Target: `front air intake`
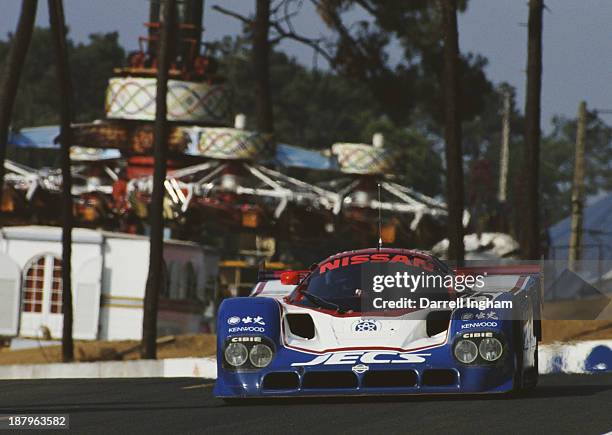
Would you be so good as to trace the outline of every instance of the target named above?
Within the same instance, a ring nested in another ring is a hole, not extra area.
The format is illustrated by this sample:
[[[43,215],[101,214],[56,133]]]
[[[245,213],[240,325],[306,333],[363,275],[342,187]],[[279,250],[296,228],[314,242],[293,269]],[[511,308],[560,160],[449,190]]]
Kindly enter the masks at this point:
[[[455,370],[447,369],[431,369],[424,371],[422,381],[422,385],[427,386],[453,386],[457,384],[457,373]]]
[[[290,331],[292,334],[302,338],[309,339],[314,338],[315,334],[315,329],[314,322],[312,318],[309,314],[299,313],[293,313],[291,314],[287,314],[286,318],[289,326]]]
[[[448,310],[441,311],[433,311],[428,314],[426,320],[426,331],[428,336],[431,337],[439,333],[447,330],[449,326],[452,311]]]
[[[304,389],[327,389],[356,388],[358,384],[357,378],[354,373],[350,372],[309,372],[304,375],[302,387]]]
[[[265,375],[262,386],[263,390],[291,390],[298,389],[299,385],[299,378],[296,372],[272,372]]]
[[[413,370],[388,370],[386,371],[368,371],[364,376],[362,382],[363,387],[368,388],[395,388],[416,387],[418,379],[417,373]]]

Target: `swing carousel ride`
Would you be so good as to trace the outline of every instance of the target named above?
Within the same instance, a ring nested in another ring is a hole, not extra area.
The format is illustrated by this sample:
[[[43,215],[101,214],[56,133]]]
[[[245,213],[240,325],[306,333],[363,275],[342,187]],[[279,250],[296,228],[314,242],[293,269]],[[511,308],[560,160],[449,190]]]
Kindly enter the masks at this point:
[[[393,153],[384,147],[382,135],[375,135],[373,144],[334,143],[328,155],[276,143],[271,136],[247,129],[245,116],[237,115],[231,128],[231,90],[202,41],[202,1],[187,0],[179,4],[177,48],[169,73],[167,102],[169,127],[168,146],[168,174],[165,181],[164,216],[172,237],[216,245],[227,261],[247,261],[251,266],[263,260],[305,263],[339,249],[373,245],[381,235],[383,243],[428,247],[441,238],[446,217],[446,204],[393,181]],[[140,49],[129,54],[126,65],[115,69],[106,89],[105,119],[74,126],[72,156],[74,179],[75,210],[79,225],[139,233],[146,231],[152,189],[153,157],[153,123],[155,116],[157,49],[160,33],[162,12],[159,3],[151,1],[147,37],[140,37]],[[56,171],[41,172],[7,161],[6,196],[1,209],[26,220],[35,214],[24,209],[43,210],[61,190],[61,175]],[[287,168],[278,157],[281,146],[283,153],[294,150],[332,161],[326,171],[327,182],[316,184],[287,174]],[[37,220],[53,223],[58,217],[51,212]]]

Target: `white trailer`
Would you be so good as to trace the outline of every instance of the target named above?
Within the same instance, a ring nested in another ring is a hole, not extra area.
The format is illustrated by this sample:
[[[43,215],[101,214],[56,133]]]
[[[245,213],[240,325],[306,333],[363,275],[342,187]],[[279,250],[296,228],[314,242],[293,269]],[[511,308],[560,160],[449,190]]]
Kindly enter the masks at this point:
[[[80,228],[75,228],[73,232],[72,263],[73,308],[74,312],[73,338],[85,340],[111,340],[140,339],[142,332],[143,305],[149,260],[149,241],[147,237]],[[62,331],[61,227],[23,226],[0,228],[0,336],[61,339]],[[189,242],[166,240],[164,246],[164,260],[165,278],[159,305],[158,330],[160,334],[195,333],[206,329],[203,313],[211,303],[216,290],[219,256],[214,250]]]

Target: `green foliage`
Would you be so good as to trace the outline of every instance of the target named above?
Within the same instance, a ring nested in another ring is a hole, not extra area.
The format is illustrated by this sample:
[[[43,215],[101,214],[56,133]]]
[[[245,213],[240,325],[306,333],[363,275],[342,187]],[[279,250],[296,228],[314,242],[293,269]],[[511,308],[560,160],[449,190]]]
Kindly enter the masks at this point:
[[[17,129],[26,126],[32,126],[57,123],[59,119],[58,106],[59,99],[55,79],[55,57],[53,52],[50,31],[46,29],[36,28],[33,33],[32,38],[20,82],[14,109],[12,121],[12,126]],[[12,40],[12,34],[7,41],[0,41],[0,63],[3,64],[9,52]]]
[[[397,169],[398,178],[424,193],[436,195],[441,193],[442,163],[439,153],[433,152],[435,140],[426,130],[407,123],[397,124],[389,118],[367,85],[360,81],[329,72],[308,69],[280,52],[272,52],[270,69],[276,137],[279,142],[292,144],[320,150],[328,149],[334,142],[360,142],[371,143],[374,132],[382,132],[385,136],[386,146],[395,149],[399,154]],[[249,44],[244,40],[227,38],[213,45],[221,61],[221,69],[234,90],[234,111],[246,114],[250,124],[254,122],[255,95],[250,63]]]
[[[281,52],[273,52],[271,56],[270,78],[272,98],[274,105],[275,131],[279,141],[319,149],[326,149],[335,141],[361,141],[370,139],[363,137],[361,129],[366,122],[380,114],[380,109],[376,104],[372,104],[371,96],[366,86],[330,73],[307,69]],[[252,124],[255,120],[255,98],[253,77],[251,70],[249,45],[244,40],[228,38],[214,45],[220,54],[221,69],[234,93],[233,107],[235,112],[245,113]]]
[[[483,108],[471,121],[463,123],[463,149],[468,168],[466,172],[466,198],[468,207],[475,207],[477,202],[485,202],[484,207],[488,208],[487,213],[492,214],[497,208],[496,199],[498,191],[502,137],[502,125],[504,92],[510,92],[510,140],[509,173],[508,177],[509,183],[521,177],[522,157],[523,118],[517,110],[514,89],[506,83],[502,83],[483,99]],[[491,171],[490,184],[486,186],[478,185],[472,181],[473,177],[474,164],[479,161],[487,161]],[[509,203],[518,203],[519,198],[514,195],[514,187],[511,183],[508,187]]]
[[[558,116],[553,119],[553,132],[543,139],[541,157],[542,191],[542,201],[545,212],[548,216],[551,224],[569,215],[571,208],[571,191],[573,177],[577,121]],[[612,128],[605,124],[596,112],[588,112],[587,120],[585,164],[585,189],[587,195],[592,195],[602,191],[612,191]]]
[[[323,20],[336,35],[331,47],[334,59],[334,66],[343,74],[363,81],[372,91],[373,95],[381,104],[387,115],[397,123],[415,122],[415,115],[424,116],[432,123],[431,127],[440,131],[443,124],[443,50],[441,17],[438,2],[425,0],[406,1],[402,0],[321,0],[318,4],[318,11]],[[463,52],[460,59],[460,78],[463,89],[459,110],[463,121],[470,121],[483,111],[487,99],[493,92],[493,87],[483,72],[487,62],[484,57]],[[367,11],[370,19],[348,26],[342,19],[356,10]],[[393,62],[388,53],[390,46],[399,44],[403,49],[403,58],[398,62]],[[459,10],[465,10],[468,1],[459,1]]]
[[[430,195],[443,193],[444,170],[440,142],[440,77],[436,71],[441,67],[435,10],[426,1],[404,2],[384,1],[390,7],[374,14],[378,22],[361,25],[361,36],[372,44],[366,51],[372,60],[371,69],[349,70],[350,61],[336,72],[315,70],[305,67],[283,53],[275,51],[271,54],[271,83],[277,141],[322,150],[328,149],[333,142],[344,141],[370,143],[373,133],[384,133],[386,146],[398,152],[396,177],[399,181]],[[524,167],[521,154],[524,127],[512,88],[504,84],[493,87],[482,72],[486,61],[479,56],[467,55],[464,59],[464,104],[463,143],[466,166],[466,205],[471,211],[477,207],[490,215],[495,213],[501,137],[502,96],[505,89],[512,93],[512,101],[508,213],[513,223],[520,212],[520,194]],[[125,53],[118,43],[118,34],[91,35],[87,44],[68,43],[75,98],[76,121],[87,122],[104,117],[104,92],[113,67],[123,65]],[[55,65],[49,29],[36,28],[20,84],[13,120],[14,128],[58,123],[58,94],[55,79]],[[541,180],[543,214],[550,225],[569,214],[576,124],[575,120],[559,117],[554,120],[554,131],[543,138]],[[255,99],[249,40],[237,36],[210,44],[220,60],[220,71],[234,90],[234,112],[246,113],[250,124],[255,122]],[[594,112],[589,114],[587,137],[587,195],[612,188],[612,130]],[[474,162],[488,160],[491,169],[490,186],[476,186],[471,175]],[[384,51],[394,39],[401,41],[405,58],[397,65],[392,65]],[[11,38],[0,42],[0,65],[7,56]],[[342,14],[350,10],[351,2],[338,0],[343,5]],[[373,39],[367,39],[373,32],[381,33]],[[375,57],[377,46],[382,50],[379,58]],[[379,5],[375,0],[367,0],[366,4]]]
[[[70,53],[75,101],[75,112],[76,120],[80,122],[88,122],[95,119],[101,119],[104,115],[104,102],[106,87],[108,80],[113,74],[113,68],[122,66],[125,58],[125,52],[118,42],[118,32],[102,34],[93,34],[89,36],[89,43],[75,45]]]
[[[50,30],[45,28],[36,28],[33,33],[18,91],[12,123],[13,127],[17,129],[28,126],[56,124],[59,120],[59,100],[55,72],[55,58]],[[87,44],[75,44],[68,39],[68,51],[73,81],[75,121],[82,122],[104,117],[104,94],[108,78],[112,75],[112,67],[122,65],[125,54],[118,42],[118,34],[115,32],[106,34],[92,34]],[[8,54],[13,35],[9,35],[8,41],[0,41],[0,65]]]
[[[396,179],[401,183],[415,188],[422,193],[433,196],[443,193],[442,176],[444,171],[440,154],[435,151],[435,141],[424,131],[415,126],[400,128],[389,119],[384,117],[368,121],[364,128],[364,135],[370,139],[377,131],[385,136],[385,147],[391,149],[396,154]]]

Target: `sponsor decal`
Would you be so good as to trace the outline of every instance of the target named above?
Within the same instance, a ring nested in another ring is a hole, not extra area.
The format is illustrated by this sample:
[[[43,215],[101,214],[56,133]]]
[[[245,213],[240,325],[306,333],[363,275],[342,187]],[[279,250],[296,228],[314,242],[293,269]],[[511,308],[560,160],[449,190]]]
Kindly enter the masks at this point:
[[[230,333],[241,332],[265,332],[265,328],[261,327],[253,326],[237,326],[239,327],[234,327],[228,328],[228,332]]]
[[[228,318],[227,323],[230,325],[235,325],[239,324],[241,320],[240,317],[236,316],[231,316],[233,317]]]
[[[355,373],[360,374],[364,373],[369,370],[369,366],[363,364],[359,364],[352,367],[352,371]]]
[[[260,342],[262,341],[262,337],[252,336],[248,337],[235,337],[231,338],[230,342]]]
[[[366,320],[364,319],[354,323],[353,326],[353,331],[358,332],[374,332],[380,330],[380,323],[374,320]]]
[[[231,326],[237,325],[241,323],[247,325],[251,324],[255,324],[265,326],[266,324],[262,316],[253,316],[255,317],[249,316],[242,317],[237,316],[233,316],[228,318],[227,323]]]
[[[491,332],[476,332],[472,333],[466,333],[462,334],[462,338],[480,338],[493,337],[493,333]]]
[[[474,314],[470,312],[466,312],[461,315],[461,320],[468,321],[468,320],[472,320],[474,318]]]
[[[482,322],[478,322],[463,324],[461,325],[461,329],[469,329],[474,328],[489,327],[496,328],[498,327],[498,323],[494,321],[480,321]]]
[[[494,311],[489,311],[487,312],[483,311],[478,313],[475,316],[476,319],[481,320],[486,319],[497,320],[499,319],[497,313]]]
[[[399,254],[379,253],[373,254],[363,254],[338,258],[321,264],[319,268],[319,273],[322,274],[329,270],[333,270],[341,267],[345,267],[351,265],[367,263],[402,263],[406,265],[420,268],[432,272],[434,269],[434,264],[420,257],[411,257]]]
[[[467,321],[475,319],[478,320],[499,320],[499,318],[496,312],[495,311],[491,311],[485,312],[483,311],[475,314],[470,312],[463,313],[461,316],[461,320]]]
[[[306,362],[292,363],[291,366],[305,366],[328,365],[347,365],[352,364],[356,365],[377,364],[398,364],[421,363],[426,361],[425,357],[432,355],[430,354],[405,353],[393,351],[347,351],[345,352],[339,352],[321,355],[316,357],[310,361]]]

